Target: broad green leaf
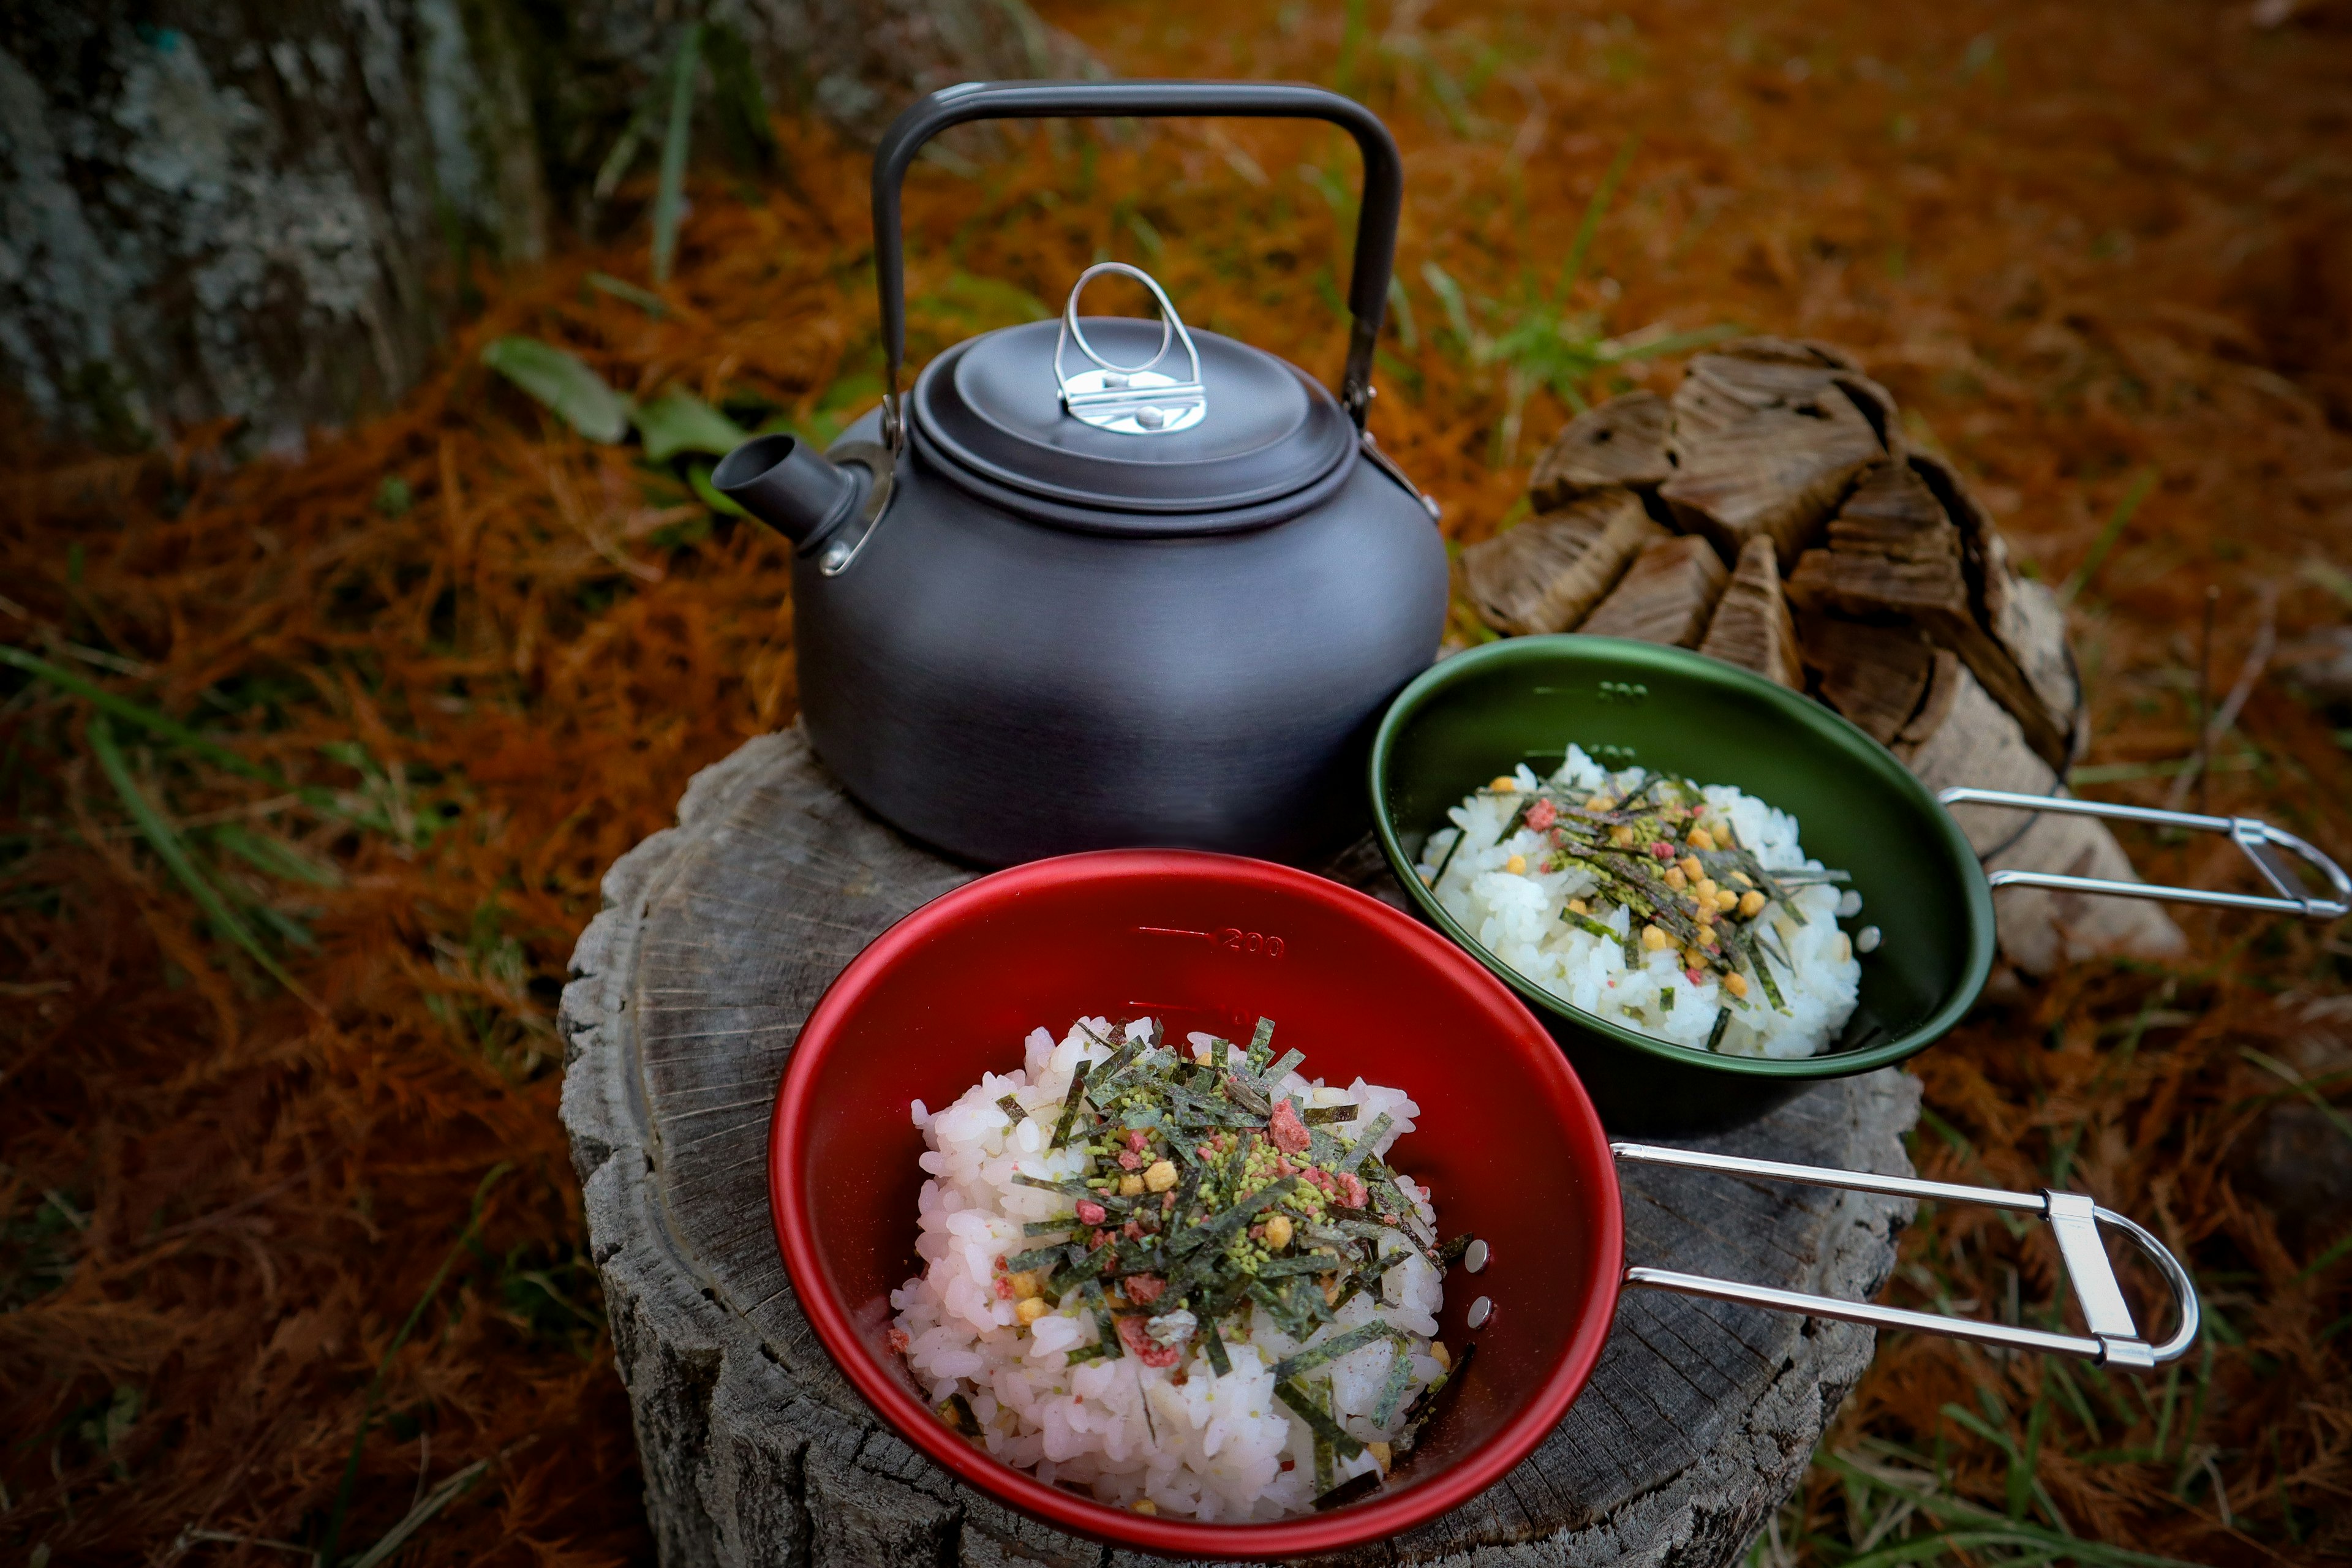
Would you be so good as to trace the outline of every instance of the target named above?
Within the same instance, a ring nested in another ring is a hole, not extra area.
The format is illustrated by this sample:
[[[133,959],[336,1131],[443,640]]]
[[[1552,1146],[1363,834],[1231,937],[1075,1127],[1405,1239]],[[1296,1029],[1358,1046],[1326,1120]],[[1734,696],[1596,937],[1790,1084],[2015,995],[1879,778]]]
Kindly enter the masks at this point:
[[[688,468],[688,476],[689,485],[696,496],[715,510],[727,515],[740,518],[750,516],[744,509],[717,489],[711,480],[711,466],[696,463]]]
[[[635,409],[632,416],[649,459],[659,464],[684,451],[724,456],[747,438],[744,432],[709,405],[683,388],[675,387]]]
[[[342,886],[343,878],[337,867],[312,859],[279,837],[255,832],[233,822],[213,829],[214,840],[262,871],[282,879],[331,888]]]
[[[494,341],[482,351],[482,362],[518,385],[588,439],[605,444],[618,443],[626,432],[630,405],[593,369],[572,353],[534,338],[511,336]]]

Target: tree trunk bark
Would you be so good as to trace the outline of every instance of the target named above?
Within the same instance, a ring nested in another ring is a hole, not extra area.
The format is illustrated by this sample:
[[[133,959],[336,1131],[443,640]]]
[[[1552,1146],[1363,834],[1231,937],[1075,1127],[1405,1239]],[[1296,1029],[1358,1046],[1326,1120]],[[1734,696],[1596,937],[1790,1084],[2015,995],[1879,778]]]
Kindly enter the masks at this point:
[[[664,74],[682,26],[699,19],[747,60],[770,105],[803,104],[868,137],[915,93],[965,79],[1076,71],[1083,57],[1013,0],[597,0],[569,9],[511,0],[236,0],[207,5],[175,0],[38,1],[0,14],[0,376],[49,427],[128,449],[202,420],[239,419],[241,450],[299,450],[306,426],[346,421],[390,405],[421,374],[453,312],[469,256],[527,263],[544,252],[557,213],[579,213],[597,169]]]

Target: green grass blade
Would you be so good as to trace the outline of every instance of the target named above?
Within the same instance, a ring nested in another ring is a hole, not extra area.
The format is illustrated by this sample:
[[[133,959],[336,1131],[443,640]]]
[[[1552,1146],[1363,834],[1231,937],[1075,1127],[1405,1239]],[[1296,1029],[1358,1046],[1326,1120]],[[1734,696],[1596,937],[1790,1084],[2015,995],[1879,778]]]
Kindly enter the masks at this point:
[[[159,712],[119,696],[73,672],[13,647],[0,646],[0,662],[26,672],[91,702],[101,710],[202,755],[209,761],[244,775],[262,780],[280,788],[286,787],[282,777],[264,765],[255,763]]]
[[[609,296],[635,305],[646,311],[649,317],[658,320],[667,316],[667,305],[660,296],[632,283],[601,271],[590,271],[586,280],[591,287]]]
[[[387,1561],[441,1510],[469,1489],[489,1468],[489,1459],[478,1460],[453,1474],[417,1502],[411,1511],[372,1547],[351,1561],[344,1568],[376,1568]]]
[[[1551,297],[1555,301],[1565,302],[1577,279],[1581,275],[1600,224],[1639,148],[1639,133],[1629,134],[1590,201],[1562,266]]]
[[[380,1362],[363,1401],[362,1411],[316,1559],[322,1568],[333,1568],[363,1455],[363,1445],[390,1366],[440,1290],[455,1262],[472,1241],[492,1187],[512,1169],[511,1163],[502,1161],[487,1173],[474,1194],[467,1220]]]
[[[2241,1054],[2245,1059],[2282,1079],[2322,1113],[2331,1123],[2348,1139],[2352,1139],[2352,1121],[2332,1104],[2292,1067],[2255,1048],[2242,1047]]]
[[[668,281],[684,206],[683,185],[688,150],[692,104],[703,24],[689,23],[683,31],[671,67],[671,91],[667,120],[662,143],[659,178],[653,213],[652,273],[656,283]]]
[[[220,895],[188,855],[178,833],[142,792],[113,736],[110,721],[102,714],[93,719],[89,731],[92,747],[101,767],[152,847],[215,925],[230,936],[264,971],[308,1005],[321,1010],[320,1004],[269,954],[257,937]]]
[[[2108,519],[2083,563],[2065,581],[2056,595],[2061,607],[2068,606],[2091,580],[2158,479],[2158,470],[2150,467],[2140,471]]]
[[[270,876],[322,888],[336,888],[344,884],[341,871],[331,865],[313,860],[280,839],[230,823],[212,829],[212,840]]]

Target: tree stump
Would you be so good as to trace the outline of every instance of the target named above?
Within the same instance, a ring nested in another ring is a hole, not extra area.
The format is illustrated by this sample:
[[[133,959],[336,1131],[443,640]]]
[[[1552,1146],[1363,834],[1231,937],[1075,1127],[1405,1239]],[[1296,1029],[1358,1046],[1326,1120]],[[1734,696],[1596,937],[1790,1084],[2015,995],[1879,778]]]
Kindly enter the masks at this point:
[[[2055,795],[2086,740],[2082,693],[2057,596],[2012,569],[2001,534],[1948,462],[1909,447],[1892,396],[1842,352],[1820,342],[1758,336],[1695,357],[1671,398],[1631,391],[1570,421],[1533,466],[1529,520],[1462,552],[1462,590],[1483,621],[1502,635],[1578,631],[1690,647],[1813,696],[1883,742],[1935,789],[1960,784]],[[2033,892],[2007,892],[1996,902],[2003,955],[2031,974],[2105,951],[2166,959],[2185,950],[2182,932],[2152,903]],[[2038,869],[2134,880],[2128,857],[2097,819],[1963,809],[1959,819],[1989,868]]]
[[[800,1312],[772,1232],[764,1161],[773,1094],[800,1026],[838,969],[896,919],[977,875],[908,841],[851,801],[793,732],[760,737],[691,782],[676,828],[655,835],[614,865],[604,882],[604,908],[579,942],[561,1015],[568,1058],[562,1102],[622,1375],[629,1392],[653,1523],[666,1568],[782,1563],[851,1567],[1147,1563],[1037,1525],[952,1480],[883,1426],[835,1371]],[[1868,1330],[1636,1290],[1627,1297],[1591,1383],[1538,1451],[1472,1504],[1421,1530],[1339,1560],[1355,1565],[1462,1562],[1475,1548],[1480,1565],[1732,1562],[1796,1484],[1839,1402],[1870,1362]],[[1639,1167],[1624,1171],[1628,1260],[1859,1298],[1884,1283],[1908,1206],[1895,1200]],[[1890,1070],[1824,1085],[1709,1148],[1824,1164],[1907,1172],[1899,1139],[1916,1119],[1916,1080]],[[1403,901],[1368,839],[1325,871],[1395,903]]]

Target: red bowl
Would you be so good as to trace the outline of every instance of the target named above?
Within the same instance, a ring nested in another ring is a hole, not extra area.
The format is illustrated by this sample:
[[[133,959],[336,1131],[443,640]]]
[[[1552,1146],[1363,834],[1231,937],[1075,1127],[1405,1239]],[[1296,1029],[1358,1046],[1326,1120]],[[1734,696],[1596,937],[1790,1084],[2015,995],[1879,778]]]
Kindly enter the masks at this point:
[[[1586,1380],[1608,1333],[1621,1272],[1622,1224],[1614,1167],[1596,1112],[1550,1037],[1526,1007],[1483,967],[1403,914],[1339,884],[1274,864],[1183,851],[1109,851],[1038,861],[982,879],[913,912],[869,945],[835,982],[803,1029],[782,1083],[770,1145],[771,1199],[783,1259],[807,1319],[851,1383],[902,1436],[965,1481],[1045,1522],[1117,1544],[1165,1554],[1268,1559],[1339,1551],[1409,1530],[1467,1500],[1524,1458],[1557,1424]],[[1377,1495],[1326,1512],[1273,1523],[1225,1524],[1137,1514],[1037,1480],[966,1443],[933,1414],[886,1339],[889,1293],[919,1269],[914,1250],[923,1139],[910,1120],[911,1100],[943,1107],[989,1071],[1018,1068],[1026,1033],[1097,1013],[1245,1038],[1258,1016],[1276,1020],[1276,1047],[1304,1050],[1307,1072],[1344,1084],[1356,1075],[1408,1090],[1423,1112],[1391,1157],[1433,1190],[1442,1233],[1486,1239],[1493,1260],[1483,1273],[1448,1275],[1443,1338],[1477,1352],[1422,1441]],[[1495,1310],[1480,1331],[1465,1326],[1466,1308],[1484,1294]]]

